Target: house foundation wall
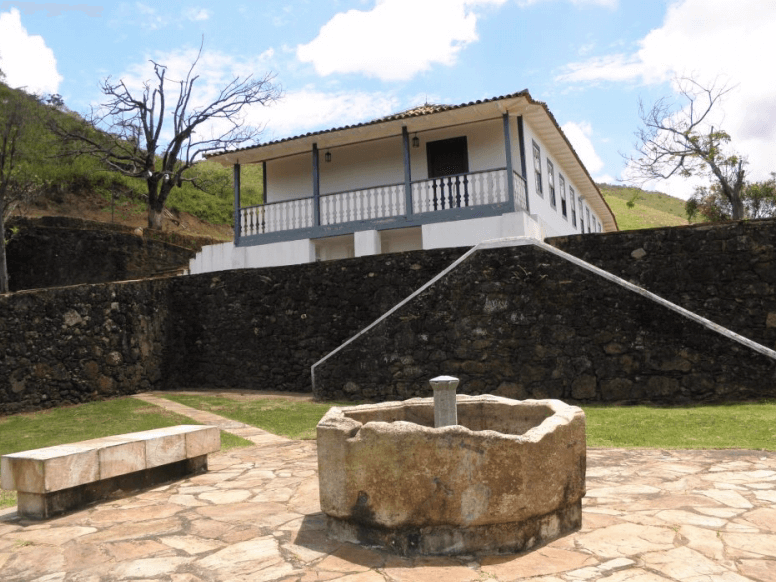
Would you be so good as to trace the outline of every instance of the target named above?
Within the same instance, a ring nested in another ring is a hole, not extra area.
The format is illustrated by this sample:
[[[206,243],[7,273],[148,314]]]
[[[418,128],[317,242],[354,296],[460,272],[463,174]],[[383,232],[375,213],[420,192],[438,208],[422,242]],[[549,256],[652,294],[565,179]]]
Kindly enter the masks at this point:
[[[313,367],[313,383],[316,399],[390,401],[431,395],[429,379],[443,374],[460,378],[459,394],[494,394],[520,400],[552,398],[580,402],[648,402],[674,404],[774,397],[776,353],[756,349],[635,289],[631,288],[537,245],[476,250],[439,279]]]
[[[244,269],[177,278],[79,286],[21,292],[0,297],[0,415],[151,390],[198,387],[311,391],[310,366],[385,313],[460,257],[466,248],[367,256],[348,260],[259,269]],[[657,400],[664,402],[775,397],[773,373],[758,359],[750,360],[746,348],[719,343],[698,332],[697,343],[686,348],[674,343],[673,334],[689,342],[696,334],[682,321],[666,317],[630,294],[617,294],[596,279],[586,279],[562,263],[516,258],[506,268],[493,259],[493,275],[477,274],[454,289],[462,297],[473,296],[451,313],[431,307],[416,313],[405,336],[385,336],[371,347],[392,360],[379,366],[381,375],[396,364],[393,342],[402,337],[411,358],[397,380],[426,391],[428,378],[441,374],[459,374],[471,391],[492,389],[507,396],[567,394],[580,401]],[[776,219],[582,236],[551,240],[559,247],[771,348],[776,347]],[[731,367],[712,375],[707,353],[723,363],[732,355],[749,367],[729,381]],[[358,383],[344,383],[331,392],[350,398],[376,398]],[[669,338],[645,360],[644,332]],[[520,341],[493,335],[515,328],[526,334]],[[423,347],[442,340],[446,347],[436,351]],[[496,366],[493,351],[507,351]],[[602,301],[606,296],[617,303],[617,309]],[[490,329],[480,319],[487,310]],[[513,285],[524,280],[519,295]]]

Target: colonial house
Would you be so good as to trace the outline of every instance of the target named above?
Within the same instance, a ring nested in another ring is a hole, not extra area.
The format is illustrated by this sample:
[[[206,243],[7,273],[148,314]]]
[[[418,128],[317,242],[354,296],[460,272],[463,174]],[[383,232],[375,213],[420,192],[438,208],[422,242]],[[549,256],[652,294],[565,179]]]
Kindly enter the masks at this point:
[[[545,103],[537,101],[526,91],[458,105],[426,105],[361,124],[320,131],[212,155],[207,158],[234,168],[235,196],[234,242],[205,247],[191,263],[191,274],[227,269],[275,266],[392,252],[474,245],[485,240],[507,237],[528,236],[542,240],[551,236],[614,231],[618,229],[614,215]],[[244,207],[240,203],[240,167],[247,164],[263,165],[264,204]]]

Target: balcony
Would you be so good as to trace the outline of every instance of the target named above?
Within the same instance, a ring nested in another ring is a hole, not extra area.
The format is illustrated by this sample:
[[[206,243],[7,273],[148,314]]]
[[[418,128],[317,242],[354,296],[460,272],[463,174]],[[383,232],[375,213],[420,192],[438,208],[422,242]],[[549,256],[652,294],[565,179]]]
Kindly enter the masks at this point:
[[[292,240],[340,235],[365,230],[380,230],[498,215],[526,209],[526,184],[524,178],[512,171],[511,186],[506,168],[499,168],[410,182],[410,197],[404,183],[393,184],[321,195],[317,201],[314,197],[271,203],[239,209],[239,228],[236,243],[241,246]],[[412,210],[407,212],[408,202]]]

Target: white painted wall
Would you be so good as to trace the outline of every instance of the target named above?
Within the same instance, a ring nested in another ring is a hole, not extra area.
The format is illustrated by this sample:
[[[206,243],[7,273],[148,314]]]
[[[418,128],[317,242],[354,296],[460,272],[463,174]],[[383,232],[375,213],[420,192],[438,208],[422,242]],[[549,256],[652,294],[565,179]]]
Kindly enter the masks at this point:
[[[381,252],[381,240],[380,233],[376,230],[371,230],[367,231],[354,232],[354,251],[356,257],[380,254]]]
[[[465,246],[473,246],[483,241],[511,237],[529,236],[543,241],[544,231],[540,221],[524,212],[514,212],[495,217],[480,218],[444,223],[427,224],[422,226],[422,241],[424,250],[439,248],[449,248]]]
[[[315,261],[315,246],[310,239],[302,239],[294,241],[281,242],[249,247],[234,247],[232,242],[205,246],[189,263],[189,274],[193,275],[224,270],[247,268],[259,268],[307,263]]]
[[[422,231],[421,227],[413,227],[409,228],[386,230],[380,232],[382,253],[406,252],[409,251],[422,250]]]
[[[580,233],[579,209],[577,205],[577,223],[575,228],[572,224],[572,219],[570,203],[569,187],[573,187],[576,195],[578,205],[578,197],[579,189],[577,184],[571,180],[567,172],[550,153],[545,144],[534,132],[530,126],[524,118],[524,129],[526,153],[527,186],[529,191],[530,211],[541,219],[547,228],[548,236],[556,236]],[[537,194],[535,183],[532,142],[534,141],[540,146],[541,154],[543,193],[541,197]],[[551,207],[550,200],[546,159],[549,157],[555,168],[556,208]],[[568,207],[567,217],[563,217],[561,209],[560,185],[559,174],[564,176],[566,183],[566,195]],[[583,202],[586,217],[587,208],[599,223],[601,219]],[[585,233],[589,232],[585,221]]]
[[[331,193],[348,191],[384,185],[399,184],[404,183],[404,170],[402,136],[395,136],[390,138],[320,151],[320,191],[322,195]],[[329,150],[332,156],[331,162],[325,162],[325,152]],[[312,195],[312,186],[310,186],[310,195]]]
[[[346,235],[313,240],[315,248],[315,260],[320,261],[324,261],[351,258],[355,257],[355,236],[351,234]]]
[[[265,201],[270,203],[301,198],[308,198],[312,196],[312,152],[285,158],[267,161],[266,166],[266,178],[267,190],[265,194]]]

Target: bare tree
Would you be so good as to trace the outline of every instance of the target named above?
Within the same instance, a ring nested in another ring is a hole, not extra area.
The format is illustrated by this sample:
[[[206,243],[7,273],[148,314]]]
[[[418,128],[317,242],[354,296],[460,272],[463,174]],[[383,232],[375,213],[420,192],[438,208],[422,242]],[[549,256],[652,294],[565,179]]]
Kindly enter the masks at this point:
[[[678,109],[669,98],[661,98],[648,111],[640,101],[640,116],[643,126],[635,133],[638,139],[637,154],[626,157],[637,181],[644,182],[657,179],[667,179],[673,176],[708,176],[719,188],[721,194],[730,203],[732,219],[744,219],[744,206],[741,195],[745,182],[745,158],[729,152],[727,147],[731,140],[729,133],[712,126],[708,119],[731,88],[714,84],[707,88],[691,78],[677,79],[682,104]]]
[[[13,89],[0,82],[0,293],[8,293],[9,285],[6,256],[6,238],[5,223],[17,206],[31,198],[39,189],[38,179],[34,170],[36,160],[44,146],[39,138],[43,127],[36,98],[20,89]]]
[[[86,125],[72,124],[68,127],[58,127],[57,132],[69,141],[78,143],[77,153],[97,156],[110,168],[127,176],[144,179],[147,185],[148,201],[148,227],[154,229],[161,229],[164,205],[173,188],[193,179],[184,174],[204,153],[235,147],[254,140],[262,128],[245,125],[241,112],[244,107],[257,104],[266,105],[279,99],[281,91],[273,82],[274,77],[271,73],[259,78],[237,76],[223,88],[211,103],[205,106],[194,106],[194,85],[199,77],[193,73],[203,51],[201,47],[184,80],[171,82],[179,86],[174,107],[168,108],[169,91],[166,85],[166,66],[152,61],[156,80],[146,82],[138,95],[121,80],[114,82],[107,78],[100,87],[107,100],[102,107],[88,116]],[[226,127],[218,133],[204,136],[203,125],[208,124],[214,132],[213,121]]]

